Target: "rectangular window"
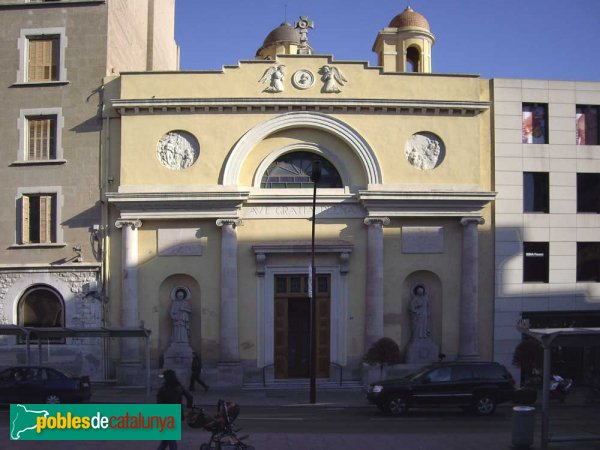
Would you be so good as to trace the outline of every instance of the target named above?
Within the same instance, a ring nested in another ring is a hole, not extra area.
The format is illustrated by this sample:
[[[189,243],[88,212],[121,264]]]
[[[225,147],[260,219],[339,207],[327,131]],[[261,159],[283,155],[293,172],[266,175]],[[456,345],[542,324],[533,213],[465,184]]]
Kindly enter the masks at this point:
[[[538,282],[549,283],[549,242],[523,242],[523,282]]]
[[[522,143],[535,144],[548,144],[548,131],[547,127],[548,115],[547,113],[548,109],[546,104],[532,103],[522,103]]]
[[[27,82],[58,81],[59,77],[60,37],[58,36],[28,36],[28,53],[27,76]]]
[[[577,213],[600,213],[600,173],[577,173]]]
[[[589,106],[577,105],[576,110],[576,145],[600,145],[599,132],[599,125],[600,121],[599,106]]]
[[[56,194],[26,194],[21,197],[21,244],[35,244],[52,243],[56,242]]]
[[[600,242],[577,242],[577,282],[600,282]]]
[[[527,213],[549,213],[549,174],[546,172],[523,172],[523,211]]]
[[[40,161],[56,159],[56,128],[57,120],[56,116],[40,116],[36,117],[27,117],[27,137],[25,157],[29,161]]]

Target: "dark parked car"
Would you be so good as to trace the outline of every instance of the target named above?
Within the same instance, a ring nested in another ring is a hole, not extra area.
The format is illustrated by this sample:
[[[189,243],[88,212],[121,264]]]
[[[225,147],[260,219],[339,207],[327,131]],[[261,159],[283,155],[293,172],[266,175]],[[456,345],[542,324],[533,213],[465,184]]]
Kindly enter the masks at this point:
[[[91,389],[89,377],[85,376],[77,377],[63,370],[39,366],[21,366],[10,368],[0,371],[0,403],[6,404],[15,403],[74,403],[88,401],[91,395]]]
[[[404,414],[411,407],[431,407],[450,406],[470,409],[482,415],[494,413],[497,404],[513,400],[515,388],[515,381],[505,367],[497,363],[491,362],[477,362],[471,363],[455,362],[431,364],[403,378],[377,382],[369,385],[367,395],[369,402],[375,404],[380,410],[396,415]]]

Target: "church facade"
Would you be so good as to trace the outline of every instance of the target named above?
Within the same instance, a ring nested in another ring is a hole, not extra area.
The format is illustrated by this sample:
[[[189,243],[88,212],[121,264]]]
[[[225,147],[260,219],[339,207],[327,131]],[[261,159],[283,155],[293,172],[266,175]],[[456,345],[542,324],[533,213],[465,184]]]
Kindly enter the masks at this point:
[[[434,39],[426,19],[408,7],[377,34],[373,49],[378,55],[378,68],[359,61],[337,61],[334,57],[315,53],[308,41],[311,22],[303,16],[296,25],[283,24],[268,35],[254,59],[208,72],[130,72],[105,79],[105,132],[108,217],[106,259],[110,323],[151,328],[151,368],[187,364],[192,350],[201,354],[207,383],[226,385],[287,382],[308,378],[310,305],[315,307],[317,378],[361,381],[364,355],[380,337],[390,337],[399,345],[404,363],[419,364],[437,360],[440,352],[450,359],[493,358],[494,243],[490,82],[471,75],[438,74],[430,72]],[[126,340],[111,350],[121,381],[135,378],[142,365],[137,344]],[[313,165],[323,168],[315,192],[311,177]],[[314,229],[315,289],[311,278],[313,211]]]

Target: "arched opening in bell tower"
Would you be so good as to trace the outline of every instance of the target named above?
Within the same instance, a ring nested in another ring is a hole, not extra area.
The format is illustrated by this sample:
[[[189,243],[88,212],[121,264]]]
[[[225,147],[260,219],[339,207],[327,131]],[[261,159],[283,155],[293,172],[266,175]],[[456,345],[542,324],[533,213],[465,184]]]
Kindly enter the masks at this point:
[[[419,72],[420,55],[420,51],[416,46],[412,46],[407,49],[406,54],[406,72]]]

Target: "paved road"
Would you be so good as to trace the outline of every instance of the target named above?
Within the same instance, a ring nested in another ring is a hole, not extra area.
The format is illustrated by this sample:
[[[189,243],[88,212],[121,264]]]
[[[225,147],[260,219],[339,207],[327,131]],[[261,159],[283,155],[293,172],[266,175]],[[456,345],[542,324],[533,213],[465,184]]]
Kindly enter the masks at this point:
[[[436,411],[412,411],[406,417],[396,418],[383,415],[370,406],[295,405],[291,406],[260,405],[254,406],[243,406],[236,424],[244,429],[242,433],[250,433],[249,442],[258,449],[289,450],[379,449],[410,450],[504,450],[510,448],[512,409],[502,405],[492,417],[480,417],[454,410]],[[143,450],[156,448],[157,442],[21,442],[8,440],[8,410],[4,409],[0,411],[0,449],[35,450],[75,449],[96,450],[114,449],[119,450],[131,449]],[[565,433],[597,430],[600,406],[582,406],[560,405],[553,409],[552,422],[554,430]],[[209,433],[200,429],[192,429],[185,426],[179,449],[198,449],[200,444],[208,440]],[[586,443],[551,444],[551,450],[600,450],[600,442]],[[539,423],[538,419],[534,447],[539,448]]]

